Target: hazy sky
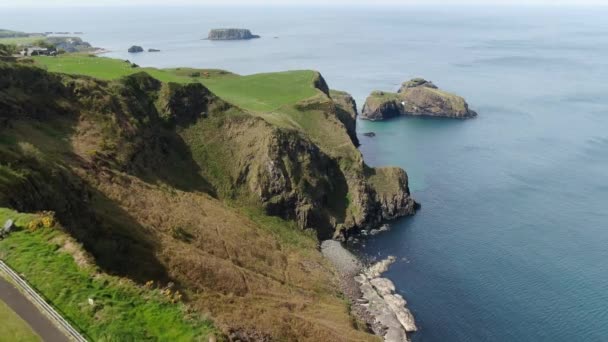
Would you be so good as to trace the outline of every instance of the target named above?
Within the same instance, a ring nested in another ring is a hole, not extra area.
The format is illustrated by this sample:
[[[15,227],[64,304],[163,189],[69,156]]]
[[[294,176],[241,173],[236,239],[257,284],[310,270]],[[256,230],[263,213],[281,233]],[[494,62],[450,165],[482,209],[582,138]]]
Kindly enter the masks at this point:
[[[386,5],[426,5],[433,4],[458,5],[462,4],[473,5],[576,5],[608,5],[608,0],[0,0],[0,7],[49,7],[72,6],[108,6],[141,5],[233,5],[241,4],[252,5],[325,5],[329,4],[337,6],[352,5],[369,5],[373,6]]]

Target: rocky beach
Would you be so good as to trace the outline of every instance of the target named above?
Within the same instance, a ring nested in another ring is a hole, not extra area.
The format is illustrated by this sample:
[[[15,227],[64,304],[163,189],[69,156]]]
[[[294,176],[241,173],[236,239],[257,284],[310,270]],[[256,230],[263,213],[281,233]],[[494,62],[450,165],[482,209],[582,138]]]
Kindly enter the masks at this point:
[[[353,254],[342,246],[340,242],[333,240],[322,241],[321,248],[322,253],[332,264],[338,273],[342,290],[352,303],[352,313],[360,320],[364,321],[370,330],[379,336],[383,337],[384,341],[389,342],[409,341],[408,334],[417,330],[413,316],[407,307],[405,299],[400,295],[395,293],[395,285],[388,279],[381,276],[396,259],[390,255],[387,259],[366,266]]]

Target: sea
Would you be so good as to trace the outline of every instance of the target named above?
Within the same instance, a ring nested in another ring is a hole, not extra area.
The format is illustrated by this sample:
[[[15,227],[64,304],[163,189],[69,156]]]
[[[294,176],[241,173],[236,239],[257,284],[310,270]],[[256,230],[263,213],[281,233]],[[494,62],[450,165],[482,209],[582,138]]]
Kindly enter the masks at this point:
[[[110,51],[107,56],[130,60],[142,66],[222,68],[241,74],[297,69],[318,69],[332,88],[351,92],[361,107],[371,90],[395,91],[403,81],[423,76],[445,90],[462,95],[480,116],[470,120],[403,118],[382,122],[357,121],[362,152],[368,164],[400,166],[408,171],[412,194],[422,206],[417,215],[392,222],[390,231],[373,237],[353,248],[364,257],[380,259],[392,254],[398,260],[386,274],[406,298],[420,328],[413,341],[608,341],[608,7],[527,6],[327,7],[122,7],[42,8],[0,8],[0,28],[36,32],[83,31],[82,39]],[[204,40],[209,29],[219,27],[246,27],[263,38],[249,41],[217,42]],[[128,54],[131,45],[162,50],[158,53]],[[361,135],[366,132],[375,132],[375,138]]]

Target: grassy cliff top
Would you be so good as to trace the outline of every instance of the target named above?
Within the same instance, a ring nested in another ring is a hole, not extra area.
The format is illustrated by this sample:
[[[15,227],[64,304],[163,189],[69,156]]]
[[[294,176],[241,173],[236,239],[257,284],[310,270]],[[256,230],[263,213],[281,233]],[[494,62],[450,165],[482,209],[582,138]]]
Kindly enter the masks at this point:
[[[199,82],[203,84],[220,97],[244,109],[255,111],[271,111],[288,104],[293,104],[301,100],[314,96],[317,92],[313,85],[313,81],[316,75],[314,71],[307,70],[257,74],[245,76],[241,76],[218,70],[184,68],[164,69],[131,67],[132,65],[123,60],[79,54],[70,54],[57,57],[34,57],[36,64],[52,72],[89,76],[106,80],[112,80],[143,71],[162,82],[188,83]]]

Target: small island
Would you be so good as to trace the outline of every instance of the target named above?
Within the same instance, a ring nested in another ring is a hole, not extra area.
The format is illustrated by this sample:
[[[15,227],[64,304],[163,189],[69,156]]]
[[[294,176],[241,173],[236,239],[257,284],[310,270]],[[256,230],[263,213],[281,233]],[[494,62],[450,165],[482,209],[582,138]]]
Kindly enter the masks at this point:
[[[456,118],[470,118],[474,117],[478,114],[470,109],[466,101],[461,97],[441,90],[431,82],[420,78],[416,78],[403,83],[401,87],[397,93],[379,91],[375,91],[367,98],[363,108],[361,118],[371,120],[381,120],[403,115],[414,116],[426,116]]]
[[[144,49],[140,46],[133,45],[135,46],[131,46],[128,50],[129,53],[139,53],[144,51]]]
[[[252,34],[250,30],[244,29],[226,28],[228,29],[212,29],[209,33],[208,40],[247,40],[259,38],[261,36]]]

